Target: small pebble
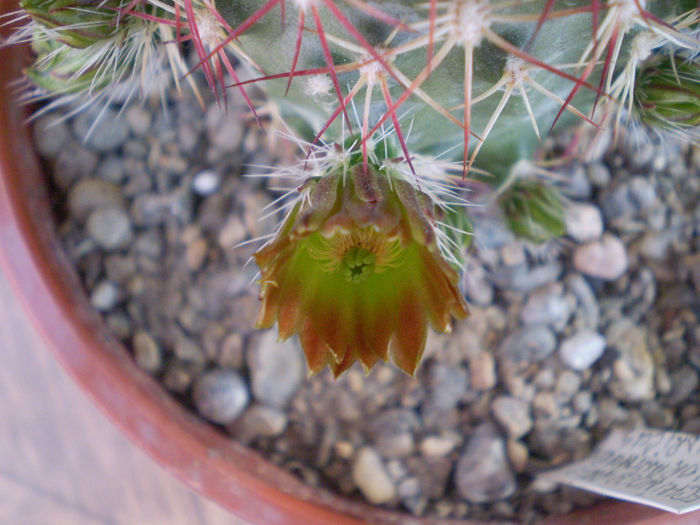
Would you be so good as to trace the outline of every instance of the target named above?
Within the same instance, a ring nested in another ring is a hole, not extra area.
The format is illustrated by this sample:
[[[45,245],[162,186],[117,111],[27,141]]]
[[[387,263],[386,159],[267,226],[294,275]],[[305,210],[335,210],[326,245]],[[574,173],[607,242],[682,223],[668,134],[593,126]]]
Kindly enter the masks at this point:
[[[34,123],[32,129],[34,145],[41,156],[50,159],[56,158],[64,149],[64,145],[70,140],[69,131],[65,119],[57,114],[49,113],[37,119]]]
[[[250,345],[247,358],[250,374],[252,391],[257,400],[275,407],[281,408],[285,406],[299,387],[304,377],[306,364],[301,350],[292,339],[278,344],[275,331],[269,330],[256,336]]]
[[[99,111],[86,111],[80,112],[73,122],[73,130],[76,138],[92,149],[98,152],[106,152],[114,150],[120,146],[124,142],[128,135],[128,126],[125,118],[116,111],[110,108],[105,108]]]
[[[565,217],[567,234],[579,243],[583,243],[593,241],[599,239],[603,233],[603,222],[602,215],[598,207],[594,205],[585,203],[571,203],[565,207]]]
[[[109,251],[119,249],[124,247],[128,244],[132,237],[132,231],[131,222],[128,215],[122,210],[117,208],[108,208],[94,210],[88,218],[86,227],[88,232],[94,241],[102,248]]]
[[[352,478],[355,484],[369,502],[376,505],[386,504],[393,500],[397,495],[395,485],[388,474],[380,456],[375,449],[368,447],[364,447],[358,451],[352,466]]]
[[[628,260],[625,246],[619,238],[611,234],[605,233],[601,240],[588,243],[576,248],[573,258],[574,264],[577,270],[586,275],[609,281],[615,280],[622,276],[627,269],[628,265]]]
[[[124,204],[124,200],[119,187],[109,182],[97,179],[86,178],[79,181],[70,189],[68,196],[68,205],[71,215],[79,221],[84,221],[93,210],[108,208],[123,208]]]
[[[561,344],[559,349],[559,353],[562,360],[566,365],[574,370],[586,370],[596,362],[602,355],[606,346],[606,341],[604,337],[598,333],[588,330],[582,330],[565,339]]]
[[[147,332],[143,330],[138,330],[133,337],[132,344],[134,351],[135,360],[139,367],[150,373],[158,372],[162,366],[162,351],[156,340]]]
[[[236,371],[223,369],[216,369],[205,373],[196,380],[193,387],[193,400],[198,411],[201,415],[212,422],[225,425],[230,423],[240,415],[248,404],[249,396],[248,388],[244,379]]]
[[[509,465],[504,441],[497,434],[496,430],[490,424],[480,424],[469,439],[467,445],[458,461],[454,476],[457,489],[461,497],[465,498],[469,503],[485,503],[507,498],[515,492],[516,486],[514,474]]]
[[[499,354],[515,361],[523,361],[534,362],[541,361],[553,353],[556,347],[556,338],[550,329],[543,325],[530,325],[515,331],[502,342],[499,348]]]
[[[201,196],[207,196],[217,192],[221,184],[221,177],[217,171],[208,169],[198,172],[193,179],[192,184],[194,192]]]
[[[113,283],[109,281],[102,281],[96,285],[90,296],[90,303],[98,310],[104,312],[111,310],[117,303],[120,295],[119,288]]]
[[[510,438],[514,439],[518,439],[528,433],[532,427],[532,420],[529,411],[529,406],[527,402],[521,399],[509,396],[500,396],[495,398],[492,404],[492,408],[493,414],[497,422],[503,427]]]

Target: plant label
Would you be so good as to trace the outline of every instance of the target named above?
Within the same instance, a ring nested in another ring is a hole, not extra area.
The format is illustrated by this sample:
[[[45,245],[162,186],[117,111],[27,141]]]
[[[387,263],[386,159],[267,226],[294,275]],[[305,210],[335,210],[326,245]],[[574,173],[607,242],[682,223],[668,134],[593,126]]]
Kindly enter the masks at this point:
[[[655,507],[679,514],[686,513],[700,508],[700,436],[685,433],[643,429],[629,431],[615,430],[597,448],[588,458],[568,466],[540,474],[547,479],[612,497]]]

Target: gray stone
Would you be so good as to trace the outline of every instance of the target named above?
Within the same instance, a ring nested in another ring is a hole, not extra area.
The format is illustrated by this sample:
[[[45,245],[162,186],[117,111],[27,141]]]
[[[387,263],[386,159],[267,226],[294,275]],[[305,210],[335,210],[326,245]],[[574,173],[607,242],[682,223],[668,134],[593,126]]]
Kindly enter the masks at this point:
[[[99,112],[90,110],[79,113],[73,122],[73,131],[77,139],[83,142],[90,148],[99,152],[106,152],[114,150],[123,144],[128,135],[128,126],[125,118],[116,111],[110,108],[105,108]]]
[[[601,356],[605,350],[606,342],[605,338],[599,333],[589,330],[581,330],[567,338],[562,342],[559,349],[559,353],[562,360],[567,366],[575,370],[583,370],[587,369],[595,363]]]
[[[430,390],[430,408],[444,411],[453,409],[466,393],[468,386],[468,377],[466,371],[460,367],[453,367],[440,363],[435,363],[430,369],[428,383]]]
[[[578,305],[574,310],[574,315],[580,324],[576,327],[581,329],[596,330],[598,327],[600,316],[600,309],[595,294],[585,278],[577,273],[568,275],[565,281],[567,287],[570,293],[576,298]]]
[[[239,373],[232,370],[220,369],[215,369],[202,374],[195,382],[193,388],[193,401],[199,413],[205,418],[215,423],[224,424],[229,424],[241,414],[249,402],[249,391],[246,383]]]
[[[39,154],[48,159],[55,159],[64,149],[65,144],[70,140],[70,134],[64,117],[53,113],[49,113],[39,118],[33,123],[32,130],[34,144]]]
[[[647,177],[641,176],[635,176],[628,182],[629,194],[636,207],[638,212],[648,210],[654,206],[657,202],[656,191],[654,187]]]
[[[619,185],[609,189],[603,193],[600,199],[600,205],[606,221],[613,222],[631,217],[635,214],[636,207],[629,193],[629,188],[625,185]]]
[[[97,179],[83,179],[76,183],[70,190],[68,196],[68,205],[71,216],[79,221],[84,221],[93,210],[108,208],[124,208],[124,201],[121,192],[117,186],[109,182]]]
[[[259,404],[252,404],[237,421],[232,430],[237,438],[244,442],[248,442],[258,438],[268,438],[279,436],[285,430],[288,420],[287,416],[283,410]]]
[[[671,386],[672,385],[668,400],[671,405],[676,405],[686,400],[696,391],[699,381],[697,372],[689,366],[684,365],[670,373]]]
[[[602,215],[599,208],[593,204],[573,202],[567,205],[565,209],[565,217],[567,234],[579,243],[593,241],[600,238],[603,233],[603,222]]]
[[[146,108],[140,105],[132,105],[125,113],[125,118],[129,128],[134,135],[139,136],[144,136],[149,132],[152,121],[152,116]]]
[[[498,287],[526,293],[553,282],[557,280],[562,271],[562,266],[560,262],[556,261],[552,261],[546,263],[534,266],[530,268],[524,265],[516,267],[511,271],[494,270],[491,275],[492,280]]]
[[[174,352],[177,358],[182,361],[197,364],[204,364],[206,361],[206,356],[200,345],[185,335],[180,334],[175,337]]]
[[[633,402],[651,399],[655,396],[654,374],[655,370],[654,362],[648,346],[646,330],[629,319],[623,318],[610,326],[605,334],[609,348],[619,354],[613,365],[614,376],[608,386],[610,393],[616,398],[623,401]]]
[[[555,397],[560,401],[569,402],[579,390],[582,381],[580,375],[573,371],[569,370],[563,370],[558,377],[554,389]]]
[[[477,262],[476,258],[470,257],[466,261],[466,266],[463,277],[463,288],[468,299],[475,304],[485,306],[491,304],[493,300],[494,292],[493,287],[489,281],[487,273],[483,266]]]
[[[76,144],[71,144],[63,149],[58,155],[53,167],[53,178],[59,188],[66,190],[76,181],[94,176],[98,162],[98,155],[95,153]]]
[[[577,247],[574,252],[573,259],[574,265],[578,271],[586,275],[604,280],[612,281],[617,279],[623,275],[627,269],[628,265],[628,260],[625,246],[619,238],[613,235],[605,233],[600,240],[588,243]]]
[[[140,368],[150,373],[157,373],[162,367],[163,361],[161,348],[155,339],[147,332],[143,330],[138,330],[133,337],[132,343],[135,361]]]
[[[474,431],[458,461],[455,472],[455,482],[459,495],[471,503],[483,503],[495,501],[509,497],[515,492],[516,488],[515,476],[509,465],[504,441],[498,435],[494,427],[489,424],[482,424]]]
[[[521,321],[526,325],[546,324],[552,326],[555,330],[560,331],[565,327],[570,315],[570,308],[565,298],[562,293],[563,291],[561,285],[548,286],[536,291],[530,295],[521,312]]]
[[[104,279],[103,281],[99,282],[92,291],[90,297],[90,301],[93,307],[102,312],[110,311],[118,302],[120,293],[118,287],[113,283]]]
[[[514,242],[514,236],[500,221],[488,219],[476,220],[474,241],[476,246],[481,249],[498,249],[505,245]]]
[[[515,331],[502,342],[499,348],[500,355],[508,358],[514,361],[523,361],[536,362],[541,361],[553,353],[556,346],[556,339],[552,331],[547,327],[543,325],[531,325]]]
[[[244,135],[244,120],[240,115],[233,112],[224,112],[221,108],[216,105],[212,105],[207,111],[205,118],[205,122],[209,144],[213,146],[218,150],[222,152],[232,152],[237,150],[240,145]]]
[[[249,347],[247,359],[250,374],[252,391],[257,400],[275,407],[284,407],[289,401],[299,387],[304,377],[305,364],[303,355],[300,348],[291,339],[278,344],[275,332],[270,330],[255,336]]]
[[[378,505],[387,503],[395,499],[397,495],[395,486],[384,465],[380,456],[375,449],[368,447],[363,447],[357,454],[352,466],[352,478],[354,483],[368,501],[373,504]]]
[[[518,439],[528,433],[532,427],[532,419],[530,415],[529,406],[526,401],[510,396],[499,396],[492,402],[492,412],[497,422],[503,427],[510,438],[514,439]]]
[[[96,209],[89,215],[86,226],[88,234],[100,247],[106,250],[114,250],[122,248],[128,244],[132,237],[132,229],[130,219],[126,212],[118,208],[107,208],[105,209]]]
[[[589,165],[587,173],[590,181],[595,186],[601,188],[606,186],[610,183],[611,177],[610,171],[606,164],[600,163],[596,163]]]
[[[114,184],[119,184],[123,182],[125,175],[125,167],[121,158],[115,155],[111,155],[104,158],[97,167],[96,172],[97,176],[101,179]]]

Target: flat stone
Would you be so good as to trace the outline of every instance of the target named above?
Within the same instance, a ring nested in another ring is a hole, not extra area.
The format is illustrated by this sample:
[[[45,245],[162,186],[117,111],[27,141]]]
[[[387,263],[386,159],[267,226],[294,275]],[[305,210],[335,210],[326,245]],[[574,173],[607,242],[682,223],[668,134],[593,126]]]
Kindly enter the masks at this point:
[[[372,504],[379,505],[391,502],[397,495],[396,488],[385,467],[380,456],[375,449],[368,447],[364,447],[358,451],[352,466],[352,479],[365,498]]]
[[[486,423],[480,425],[473,433],[458,461],[455,472],[455,482],[459,495],[471,503],[485,503],[500,500],[511,496],[516,490],[515,476],[509,464],[504,441],[500,438],[492,425]]]
[[[210,421],[224,425],[229,424],[242,414],[249,401],[249,391],[246,383],[239,373],[232,370],[220,369],[216,369],[203,373],[195,382],[193,388],[193,399],[195,406],[200,414]]]
[[[604,234],[602,238],[598,241],[591,242],[577,247],[574,252],[573,259],[574,265],[577,270],[586,275],[604,280],[611,281],[616,280],[624,274],[628,266],[628,260],[625,246],[619,238],[610,234]]]
[[[567,338],[562,342],[559,349],[559,353],[562,360],[566,365],[574,370],[586,370],[596,362],[602,355],[605,350],[606,344],[606,339],[599,333],[589,330],[582,330]]]

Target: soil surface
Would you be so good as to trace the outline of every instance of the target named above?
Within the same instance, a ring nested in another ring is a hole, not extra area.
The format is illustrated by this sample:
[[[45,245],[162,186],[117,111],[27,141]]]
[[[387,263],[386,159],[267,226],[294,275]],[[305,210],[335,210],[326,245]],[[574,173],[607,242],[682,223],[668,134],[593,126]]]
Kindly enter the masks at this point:
[[[322,484],[350,497],[423,516],[484,518],[533,522],[543,515],[563,513],[592,503],[596,496],[539,479],[538,472],[585,457],[613,427],[648,427],[700,432],[699,378],[700,362],[700,151],[667,137],[662,140],[639,131],[617,139],[603,134],[584,160],[556,168],[551,175],[567,199],[567,237],[541,246],[514,239],[491,206],[474,206],[475,237],[467,257],[463,284],[472,315],[449,335],[431,335],[424,360],[414,380],[390,365],[379,364],[366,376],[358,364],[335,382],[328,370],[308,379],[303,354],[296,339],[278,344],[276,332],[252,329],[258,306],[255,265],[248,259],[281,218],[275,177],[246,177],[270,173],[273,165],[291,161],[296,147],[250,123],[247,107],[231,92],[226,113],[214,102],[204,109],[186,92],[167,100],[106,109],[95,126],[96,114],[88,111],[71,117],[49,112],[34,123],[35,142],[51,173],[60,236],[83,281],[88,297],[110,328],[133,352],[136,362],[182,402],[235,439],[246,443],[311,484]]]

